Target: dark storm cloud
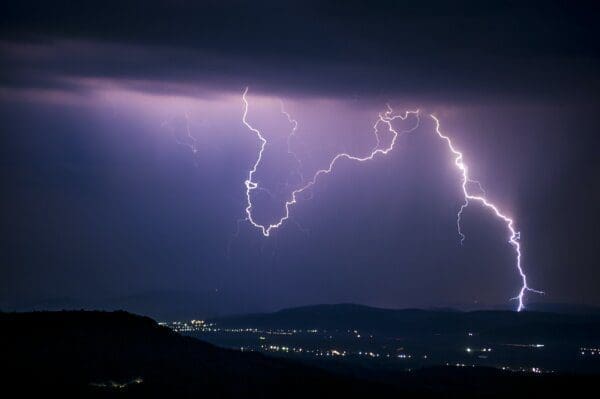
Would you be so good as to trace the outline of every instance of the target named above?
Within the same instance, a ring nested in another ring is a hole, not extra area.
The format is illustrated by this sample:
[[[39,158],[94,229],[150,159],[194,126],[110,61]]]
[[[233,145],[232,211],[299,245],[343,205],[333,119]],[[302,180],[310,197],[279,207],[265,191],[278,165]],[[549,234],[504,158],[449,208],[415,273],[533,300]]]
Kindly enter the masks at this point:
[[[142,79],[159,84],[146,86],[147,90],[159,90],[164,81],[236,88],[250,82],[257,88],[269,91],[291,90],[297,93],[384,95],[399,92],[408,97],[479,101],[501,95],[513,100],[522,97],[545,100],[558,96],[562,99],[590,99],[598,90],[598,27],[593,22],[593,3],[564,4],[555,2],[400,2],[327,1],[323,2],[205,2],[197,3],[183,1],[85,2],[60,1],[49,3],[18,2],[3,6],[2,19],[3,54],[2,85],[55,85],[63,76]],[[29,47],[29,51],[18,51],[16,42]]]

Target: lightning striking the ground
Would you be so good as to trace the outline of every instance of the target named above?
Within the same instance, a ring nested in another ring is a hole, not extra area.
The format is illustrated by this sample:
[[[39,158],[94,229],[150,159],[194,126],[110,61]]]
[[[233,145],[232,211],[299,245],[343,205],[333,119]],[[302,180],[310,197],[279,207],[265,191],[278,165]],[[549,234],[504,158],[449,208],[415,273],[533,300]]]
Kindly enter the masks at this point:
[[[291,149],[290,142],[297,130],[298,124],[284,108],[281,102],[281,111],[293,127],[287,141],[288,152],[295,160],[298,166],[298,173],[301,178],[301,186],[293,190],[284,205],[284,212],[282,217],[274,223],[266,224],[258,223],[254,218],[253,211],[252,194],[253,190],[267,190],[257,182],[253,180],[261,161],[267,142],[260,130],[250,124],[247,119],[249,108],[249,103],[247,99],[248,88],[246,86],[242,96],[244,107],[242,119],[243,124],[259,138],[260,146],[257,159],[248,173],[248,177],[245,181],[246,193],[246,218],[241,220],[247,221],[254,227],[260,230],[264,237],[269,237],[272,231],[282,226],[290,217],[290,208],[298,202],[298,195],[315,185],[320,176],[330,174],[339,160],[344,159],[359,162],[365,162],[373,159],[378,155],[386,155],[393,149],[400,134],[411,132],[419,127],[420,119],[419,110],[407,111],[403,114],[395,114],[392,108],[388,104],[385,112],[379,113],[376,121],[373,126],[373,130],[376,142],[370,153],[364,156],[351,155],[345,152],[339,153],[333,157],[326,168],[316,171],[312,178],[305,182],[304,178],[300,172],[301,163],[299,159]],[[524,300],[526,292],[544,293],[528,286],[527,277],[522,267],[522,257],[520,241],[520,233],[515,228],[514,220],[500,211],[499,207],[488,199],[487,195],[480,182],[470,178],[468,168],[463,159],[463,154],[455,148],[450,137],[441,132],[439,120],[433,114],[429,116],[435,121],[435,132],[438,137],[446,142],[449,150],[454,157],[454,163],[461,174],[461,187],[464,200],[459,209],[456,221],[458,234],[462,245],[466,237],[462,230],[461,221],[464,212],[471,202],[477,202],[489,210],[506,225],[509,235],[508,241],[514,250],[516,267],[522,282],[518,295],[510,299],[518,301],[517,311],[524,310]],[[399,132],[394,129],[392,122],[397,119],[406,120],[409,116],[413,116],[417,119],[415,125],[407,130]],[[385,124],[392,135],[390,142],[386,147],[381,145],[380,124]]]
[[[461,239],[461,243],[464,242],[465,236],[461,229],[461,219],[464,211],[472,201],[478,202],[488,209],[491,210],[496,217],[504,222],[509,233],[509,239],[508,241],[515,251],[516,259],[516,267],[521,278],[522,284],[518,295],[511,299],[518,301],[517,311],[524,310],[524,297],[527,292],[534,292],[542,295],[544,291],[535,290],[528,286],[527,281],[527,277],[523,270],[521,262],[522,255],[520,241],[520,233],[515,228],[513,219],[502,213],[498,207],[487,199],[486,195],[478,181],[472,180],[469,176],[469,170],[463,159],[463,154],[455,148],[450,138],[441,132],[440,127],[440,123],[437,117],[429,115],[435,122],[435,131],[439,138],[443,140],[447,143],[448,148],[454,157],[454,163],[461,173],[461,185],[464,201],[457,214],[457,225],[458,233]],[[474,183],[482,192],[478,194],[473,193],[470,188]]]
[[[246,193],[246,220],[253,226],[259,229],[265,237],[269,237],[273,229],[281,227],[290,217],[290,207],[297,203],[298,195],[312,187],[317,181],[320,176],[328,174],[332,172],[336,163],[342,159],[346,159],[359,162],[365,162],[371,160],[378,155],[387,155],[394,147],[397,139],[400,134],[408,133],[416,129],[419,124],[419,110],[407,111],[402,115],[394,115],[390,106],[384,113],[380,113],[373,127],[377,143],[368,155],[362,157],[353,155],[346,153],[340,153],[334,156],[330,162],[327,168],[318,170],[310,180],[291,192],[290,197],[284,204],[284,214],[277,222],[268,224],[261,224],[255,221],[253,214],[252,191],[259,189],[259,183],[253,180],[254,175],[261,162],[263,154],[267,141],[259,130],[251,125],[247,120],[249,108],[249,104],[247,99],[248,87],[246,87],[243,92],[242,98],[244,106],[242,118],[242,123],[259,138],[260,143],[260,147],[256,161],[248,173],[248,177],[245,181]],[[406,120],[410,115],[415,115],[417,123],[410,129],[405,131],[397,132],[392,125],[392,122],[397,119]],[[392,138],[388,146],[380,148],[379,125],[384,123],[392,134]],[[294,123],[294,133],[298,125],[282,107],[282,112],[287,116],[289,121]]]

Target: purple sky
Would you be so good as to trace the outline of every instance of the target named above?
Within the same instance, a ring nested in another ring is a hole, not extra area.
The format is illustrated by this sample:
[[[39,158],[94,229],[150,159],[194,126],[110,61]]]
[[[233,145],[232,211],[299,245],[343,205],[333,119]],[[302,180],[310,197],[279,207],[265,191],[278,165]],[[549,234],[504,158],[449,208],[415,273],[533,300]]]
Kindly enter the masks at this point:
[[[598,51],[585,10],[565,10],[552,3],[543,8],[464,5],[463,12],[441,5],[437,14],[418,7],[402,8],[350,2],[342,12],[333,2],[311,5],[267,3],[229,13],[216,3],[199,6],[150,2],[135,19],[137,6],[77,6],[66,15],[60,2],[51,11],[40,5],[31,13],[15,5],[6,9],[0,42],[0,114],[3,120],[0,279],[0,307],[9,308],[52,298],[98,299],[163,291],[216,293],[216,312],[256,311],[320,302],[355,302],[388,307],[427,306],[484,306],[508,303],[520,286],[504,225],[476,204],[464,216],[465,245],[461,248],[454,220],[461,203],[460,177],[444,144],[435,136],[432,121],[425,117],[417,130],[399,139],[394,151],[363,165],[344,160],[292,208],[292,219],[267,239],[246,223],[235,223],[245,216],[244,180],[256,158],[259,141],[242,123],[242,90],[249,85],[250,121],[270,141],[255,177],[272,193],[255,196],[258,219],[271,222],[281,217],[282,203],[297,184],[294,162],[287,153],[286,140],[292,126],[280,111],[279,99],[299,125],[292,143],[306,177],[323,168],[338,151],[364,156],[375,145],[371,127],[387,102],[398,112],[419,107],[424,115],[435,113],[491,199],[513,218],[522,234],[524,262],[532,286],[548,292],[545,296],[529,295],[529,301],[570,302],[600,305],[596,252],[599,220],[597,136]]]

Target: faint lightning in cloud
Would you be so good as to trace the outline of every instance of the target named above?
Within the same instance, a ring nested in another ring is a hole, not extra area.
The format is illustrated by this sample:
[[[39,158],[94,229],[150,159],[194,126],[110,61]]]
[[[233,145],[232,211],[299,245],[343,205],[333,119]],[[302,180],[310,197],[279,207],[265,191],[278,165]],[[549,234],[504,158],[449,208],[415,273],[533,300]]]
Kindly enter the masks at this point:
[[[190,120],[188,112],[185,112],[185,127],[184,131],[183,138],[180,138],[176,128],[173,125],[173,124],[166,121],[161,124],[162,127],[168,126],[172,131],[174,139],[177,144],[188,148],[193,154],[197,154],[199,150],[198,145],[198,139],[191,134],[190,127]]]
[[[288,121],[292,125],[292,129],[290,133],[287,138],[287,153],[293,158],[296,165],[295,172],[298,176],[300,180],[301,184],[304,183],[304,177],[302,171],[302,163],[296,154],[291,148],[292,143],[291,142],[295,135],[298,128],[298,122],[294,119],[291,116],[285,109],[284,103],[280,99],[280,109],[282,114],[285,115]]]

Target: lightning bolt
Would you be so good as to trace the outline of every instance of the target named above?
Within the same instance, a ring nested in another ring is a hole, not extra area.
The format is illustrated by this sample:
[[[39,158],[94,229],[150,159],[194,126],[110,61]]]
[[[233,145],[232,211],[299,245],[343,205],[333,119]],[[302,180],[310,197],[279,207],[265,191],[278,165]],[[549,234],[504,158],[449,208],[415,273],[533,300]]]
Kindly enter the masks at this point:
[[[254,175],[261,162],[263,153],[268,142],[260,131],[249,123],[247,119],[249,108],[249,103],[247,99],[248,87],[243,90],[242,100],[244,105],[242,123],[257,136],[260,142],[260,147],[257,159],[248,173],[248,177],[245,181],[246,193],[246,218],[239,221],[247,221],[254,227],[260,230],[264,237],[269,237],[272,231],[282,226],[290,217],[290,208],[298,202],[298,195],[315,185],[320,176],[332,173],[338,161],[345,159],[357,162],[367,162],[379,155],[386,155],[393,150],[399,135],[411,132],[419,127],[420,119],[419,110],[407,111],[402,115],[395,115],[393,110],[387,103],[385,112],[379,113],[373,127],[376,143],[370,153],[364,156],[351,155],[345,152],[336,154],[331,160],[327,168],[318,170],[307,183],[297,169],[303,185],[291,192],[289,199],[285,202],[283,215],[277,222],[269,224],[259,224],[253,217],[252,190],[266,190],[253,180]],[[544,292],[528,287],[527,278],[522,266],[522,254],[520,242],[520,232],[516,230],[514,220],[500,211],[498,207],[487,198],[487,194],[480,182],[470,177],[468,168],[463,159],[463,154],[455,148],[450,137],[441,132],[439,120],[432,113],[430,117],[435,121],[435,132],[439,138],[445,141],[449,150],[454,156],[454,164],[461,173],[461,185],[464,201],[461,205],[457,214],[456,222],[458,234],[462,245],[466,237],[462,230],[461,221],[464,212],[471,202],[478,202],[493,213],[495,217],[504,223],[509,233],[508,241],[515,253],[515,264],[522,283],[518,295],[510,299],[518,301],[517,311],[523,310],[525,294],[529,292],[543,294]],[[287,142],[289,154],[294,157],[300,169],[301,163],[297,156],[291,150],[291,141],[297,130],[298,124],[284,108],[281,101],[281,111],[293,127]],[[397,119],[405,120],[411,115],[415,115],[417,122],[413,127],[407,130],[399,132],[394,129],[392,122]],[[381,147],[379,124],[384,124],[392,134],[392,139],[387,146]],[[477,188],[477,192],[472,191],[473,186]]]
[[[527,292],[534,292],[542,295],[544,291],[535,290],[528,286],[527,281],[527,277],[523,270],[521,262],[522,255],[520,241],[520,232],[515,229],[514,224],[514,220],[500,211],[498,207],[487,199],[485,192],[479,182],[470,178],[468,166],[464,162],[462,153],[455,148],[449,136],[442,133],[440,129],[440,122],[433,114],[429,116],[435,121],[435,132],[439,138],[446,142],[449,150],[454,156],[454,164],[462,174],[461,185],[464,201],[457,214],[457,225],[458,233],[461,238],[461,243],[464,242],[465,236],[461,229],[461,219],[464,211],[472,201],[478,202],[491,211],[496,217],[504,222],[509,234],[509,242],[515,252],[516,258],[515,263],[522,282],[518,295],[511,299],[519,301],[517,311],[524,310],[524,297]],[[476,184],[482,193],[476,194],[470,191],[470,185]]]
[[[390,106],[384,113],[380,113],[373,127],[377,143],[369,154],[362,157],[353,155],[346,153],[339,153],[332,158],[327,168],[318,170],[311,179],[299,188],[292,191],[290,197],[284,204],[285,209],[284,214],[277,222],[269,224],[263,224],[257,223],[253,217],[252,210],[253,206],[251,198],[252,191],[259,189],[259,184],[253,180],[254,175],[262,159],[262,157],[267,141],[259,130],[251,125],[247,120],[249,108],[249,104],[247,99],[248,87],[243,90],[242,100],[244,105],[244,109],[242,117],[242,123],[252,132],[257,136],[260,142],[260,147],[256,161],[248,173],[248,177],[245,181],[246,193],[246,220],[253,226],[261,231],[264,237],[269,237],[273,229],[281,227],[290,217],[290,208],[297,203],[297,199],[298,195],[315,185],[320,176],[328,174],[332,172],[337,162],[342,159],[346,159],[358,162],[365,162],[373,159],[378,155],[387,155],[394,147],[399,134],[408,133],[416,129],[419,124],[419,110],[411,111],[406,111],[404,115],[394,115]],[[398,132],[392,127],[392,122],[397,119],[405,120],[411,115],[415,115],[417,119],[417,123],[410,130]],[[389,145],[380,149],[379,124],[385,124],[392,133],[392,139]],[[294,121],[282,108],[282,112],[288,115],[288,120]],[[293,122],[294,128],[293,133],[297,127],[297,122]]]

